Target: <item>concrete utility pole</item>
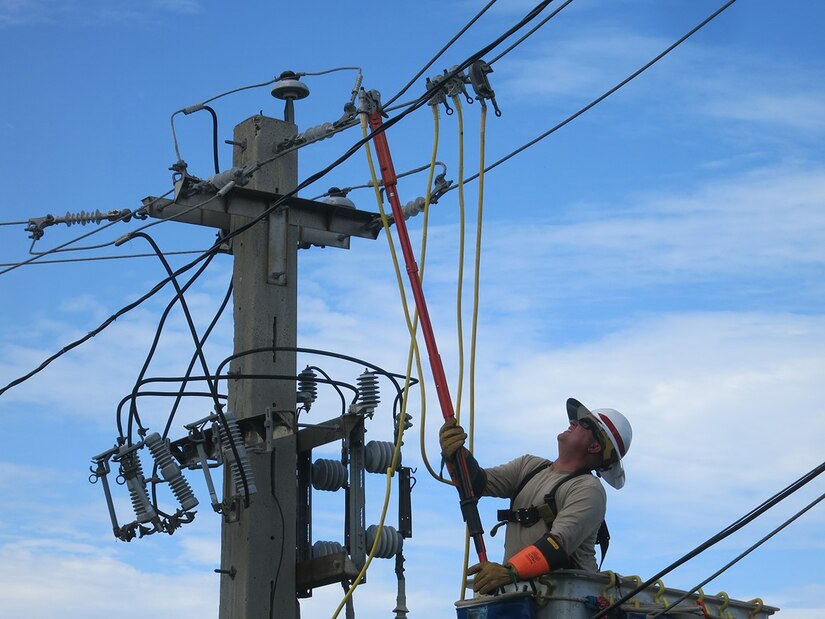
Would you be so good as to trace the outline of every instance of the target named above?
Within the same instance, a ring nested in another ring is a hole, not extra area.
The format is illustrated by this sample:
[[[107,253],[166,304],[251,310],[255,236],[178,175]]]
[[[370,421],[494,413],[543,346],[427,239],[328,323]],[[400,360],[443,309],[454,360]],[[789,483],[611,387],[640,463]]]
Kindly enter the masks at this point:
[[[249,456],[258,490],[245,510],[238,502],[225,517],[222,529],[221,568],[230,572],[221,576],[220,619],[298,617],[294,571],[296,540],[295,518],[297,497],[295,423],[296,390],[294,381],[230,380],[228,410],[235,413],[239,421],[265,414],[268,408],[276,414],[279,438],[272,443],[272,453],[250,450]],[[236,353],[271,346],[296,347],[298,228],[289,224],[289,209],[281,209],[232,240],[234,300],[234,349]],[[235,149],[233,166],[242,166],[272,157],[277,143],[298,133],[294,124],[256,115],[237,126],[234,133]],[[281,195],[294,189],[297,183],[297,151],[293,151],[255,172],[247,188]],[[278,351],[245,356],[231,362],[230,373],[293,376],[297,373],[295,352]],[[224,496],[237,493],[227,469],[224,476]],[[230,232],[249,222],[246,216],[232,215]]]
[[[244,491],[233,482],[233,463],[225,462],[219,614],[220,619],[298,619],[299,613],[296,579],[298,512],[303,523],[301,554],[306,555],[306,497],[299,498],[298,451],[306,468],[311,447],[345,436],[340,428],[301,437],[296,425],[296,352],[271,348],[297,346],[297,249],[318,245],[348,249],[350,236],[375,239],[379,231],[374,213],[292,197],[262,221],[232,239],[234,302],[234,354],[241,355],[230,363],[230,374],[270,376],[274,379],[230,378],[227,412],[235,414],[242,431],[257,490],[244,505]],[[247,185],[230,190],[225,196],[204,202],[204,195],[180,190],[174,201],[148,198],[144,201],[150,215],[235,231],[271,207],[284,194],[295,188],[297,181],[297,153],[292,151],[257,170]],[[234,127],[235,167],[272,158],[278,144],[297,133],[296,125],[257,114]],[[343,580],[353,575],[332,558],[319,562],[302,555],[298,571],[302,574],[299,588],[304,596],[312,587]],[[264,353],[241,354],[257,348],[268,348]]]

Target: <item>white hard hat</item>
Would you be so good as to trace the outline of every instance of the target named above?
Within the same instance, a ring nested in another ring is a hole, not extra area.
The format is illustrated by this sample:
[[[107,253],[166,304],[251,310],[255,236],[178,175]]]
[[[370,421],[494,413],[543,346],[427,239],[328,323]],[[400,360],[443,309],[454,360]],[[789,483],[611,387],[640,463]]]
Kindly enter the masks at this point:
[[[613,487],[619,489],[623,487],[625,482],[625,472],[621,461],[629,449],[632,438],[632,429],[629,422],[625,416],[614,409],[608,408],[595,409],[591,411],[575,399],[569,398],[566,403],[569,420],[578,420],[586,417],[590,417],[597,422],[603,436],[607,437],[615,451],[617,459],[608,466],[597,470],[597,474]]]

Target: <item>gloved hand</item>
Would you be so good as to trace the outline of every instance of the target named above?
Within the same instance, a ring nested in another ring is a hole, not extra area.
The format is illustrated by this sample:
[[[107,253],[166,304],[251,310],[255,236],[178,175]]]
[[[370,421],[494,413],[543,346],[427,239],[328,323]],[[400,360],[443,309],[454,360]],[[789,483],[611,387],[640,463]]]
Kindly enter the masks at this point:
[[[457,451],[463,447],[467,437],[466,433],[461,426],[456,423],[458,422],[454,418],[446,421],[442,426],[439,433],[439,439],[443,457],[447,460],[451,459]]]
[[[504,585],[512,583],[514,576],[504,565],[492,562],[482,562],[468,568],[468,575],[476,575],[473,582],[473,591],[484,594],[492,593],[497,589]]]

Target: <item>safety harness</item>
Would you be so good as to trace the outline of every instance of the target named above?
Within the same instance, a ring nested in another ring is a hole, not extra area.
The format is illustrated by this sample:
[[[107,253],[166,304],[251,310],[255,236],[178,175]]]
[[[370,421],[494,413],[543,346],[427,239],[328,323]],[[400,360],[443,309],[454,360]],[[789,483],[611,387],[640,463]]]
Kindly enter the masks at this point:
[[[557,513],[557,509],[555,497],[558,488],[565,483],[579,476],[592,473],[589,469],[581,469],[565,476],[556,483],[544,497],[542,503],[525,508],[513,509],[515,499],[526,486],[537,474],[551,466],[552,462],[548,461],[540,465],[528,473],[520,482],[510,500],[510,509],[497,511],[498,522],[491,531],[491,536],[495,536],[498,529],[503,525],[512,523],[527,527],[531,526],[543,519],[549,532]],[[606,523],[603,519],[597,533],[596,542],[599,546],[601,555],[599,566],[600,571],[609,546],[610,534]]]

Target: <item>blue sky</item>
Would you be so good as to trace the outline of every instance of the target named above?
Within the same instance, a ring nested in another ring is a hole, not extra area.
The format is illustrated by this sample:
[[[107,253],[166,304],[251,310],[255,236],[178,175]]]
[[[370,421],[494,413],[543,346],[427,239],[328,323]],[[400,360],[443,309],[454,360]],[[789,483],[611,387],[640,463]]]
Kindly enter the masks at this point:
[[[825,8],[815,2],[742,0],[658,64],[591,111],[487,175],[476,391],[476,451],[481,464],[496,465],[526,452],[553,457],[567,397],[624,411],[635,426],[624,490],[608,492],[611,549],[605,567],[624,574],[651,575],[820,463],[825,422],[825,290],[823,283],[825,216],[825,57],[822,38]],[[309,72],[360,65],[366,86],[389,96],[400,88],[483,4],[474,2],[361,3],[223,3],[193,0],[117,1],[0,0],[0,164],[2,223],[71,212],[139,207],[142,197],[167,192],[175,156],[169,126],[171,112],[231,89],[271,79],[285,70]],[[216,614],[220,520],[207,509],[173,536],[121,543],[112,536],[101,489],[86,482],[90,457],[113,444],[117,403],[132,387],[169,294],[166,290],[27,382],[0,396],[0,491],[0,616],[37,618]],[[705,0],[607,3],[579,0],[496,64],[490,77],[503,116],[487,118],[487,159],[490,163],[553,126],[643,65],[722,4]],[[149,289],[164,273],[153,258],[24,266],[1,275],[0,383],[6,385]],[[403,372],[408,340],[384,236],[375,241],[353,240],[351,251],[313,249],[300,255],[299,343],[354,355]],[[704,589],[746,599],[759,596],[789,619],[825,618],[825,584],[821,576],[824,514],[820,506]],[[404,461],[418,467],[413,537],[406,545],[409,606],[419,616],[448,616],[459,591],[462,530],[454,492],[427,476],[415,437],[406,442]],[[458,374],[456,307],[458,204],[454,190],[432,207],[426,280],[428,300],[454,396]],[[818,479],[757,522],[664,579],[673,588],[693,586],[824,491]],[[529,10],[531,2],[501,0],[425,74],[434,76],[489,42]],[[305,79],[313,94],[295,106],[300,129],[339,118],[355,73],[340,72]],[[387,134],[399,172],[428,163],[433,143],[432,114],[421,108]],[[176,118],[181,154],[198,177],[211,175],[211,129],[208,114]],[[236,124],[260,111],[279,118],[283,109],[265,87],[215,101],[222,141]],[[201,328],[208,323],[229,282],[231,259],[221,255],[186,297]],[[359,617],[387,616],[396,603],[392,562],[380,561],[355,599]],[[157,375],[178,374],[192,352],[183,318],[173,316],[151,371]],[[212,243],[212,230],[167,222],[150,230],[165,251],[201,250]],[[300,178],[326,166],[357,139],[355,129],[300,151]],[[369,180],[365,157],[360,153],[303,193],[307,197]],[[343,526],[338,497],[321,496],[316,505],[315,533],[334,540]],[[456,117],[441,114],[439,152],[453,181],[458,180]],[[26,260],[31,244],[23,225],[1,226],[3,263]],[[465,106],[465,174],[478,166],[479,105]],[[332,615],[341,591],[329,586],[302,604],[305,617]],[[32,249],[42,252],[97,228],[52,226]],[[231,321],[225,318],[206,347],[213,366],[232,351]],[[124,246],[52,255],[50,259],[142,254],[150,248],[135,239]],[[435,460],[439,414],[431,387],[425,445]],[[135,221],[98,232],[80,244],[107,244],[138,225]],[[426,176],[418,174],[399,184],[402,202],[424,194]],[[384,481],[371,479],[367,520],[378,518]],[[371,423],[369,439],[390,440],[389,408]],[[335,397],[323,393],[311,414],[316,421],[335,415]],[[478,184],[466,189],[470,254]],[[169,411],[153,401],[142,414],[156,428]],[[364,210],[377,210],[370,190],[349,195]],[[343,380],[353,381],[361,368],[331,365]],[[481,513],[489,529],[498,504],[487,499]],[[207,412],[194,401],[180,413],[191,420]],[[203,504],[208,503],[202,482],[188,474]],[[232,150],[221,142],[221,167],[228,167]],[[470,262],[463,306],[469,321]],[[499,538],[489,540],[491,557],[501,554]],[[421,217],[408,221],[417,244]],[[423,91],[421,79],[402,101]],[[421,415],[415,394],[416,434]]]

